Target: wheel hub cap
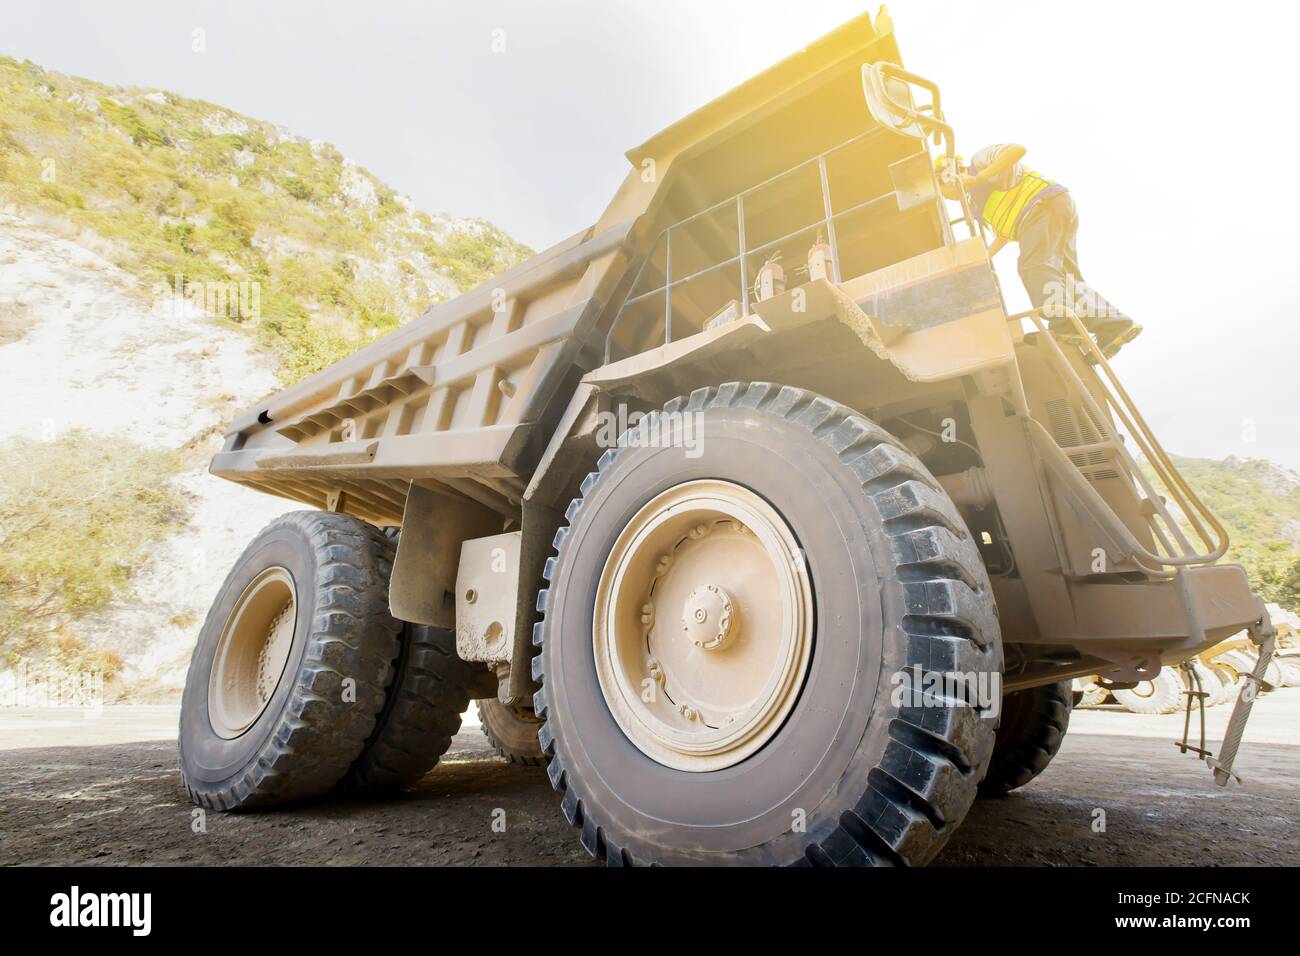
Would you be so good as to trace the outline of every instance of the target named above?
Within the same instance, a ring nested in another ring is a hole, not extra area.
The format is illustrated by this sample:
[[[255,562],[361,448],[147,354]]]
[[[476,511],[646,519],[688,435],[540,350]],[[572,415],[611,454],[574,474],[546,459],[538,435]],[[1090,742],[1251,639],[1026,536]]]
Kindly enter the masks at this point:
[[[280,682],[291,653],[297,614],[296,591],[291,575],[285,568],[277,566],[264,570],[245,588],[230,614],[215,651],[209,685],[208,708],[210,722],[217,735],[226,739],[238,737],[252,726],[266,708]]]
[[[752,491],[725,481],[702,480],[676,486],[651,500],[633,517],[615,543],[601,576],[593,632],[598,679],[611,712],[632,744],[658,762],[680,770],[707,771],[734,765],[757,751],[774,736],[797,699],[811,656],[813,621],[811,585],[796,540],[779,513]]]
[[[728,592],[716,585],[706,584],[693,589],[687,600],[685,612],[682,616],[682,631],[695,647],[714,651],[724,646],[731,635],[735,606]]]

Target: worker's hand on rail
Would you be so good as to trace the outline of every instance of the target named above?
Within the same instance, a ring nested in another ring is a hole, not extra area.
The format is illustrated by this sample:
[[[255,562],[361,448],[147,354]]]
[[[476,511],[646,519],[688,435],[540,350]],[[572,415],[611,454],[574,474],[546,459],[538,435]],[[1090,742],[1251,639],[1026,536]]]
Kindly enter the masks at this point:
[[[963,182],[964,176],[961,163],[959,157],[950,157],[940,156],[935,163],[937,177],[942,195],[949,200],[960,201],[965,190]]]

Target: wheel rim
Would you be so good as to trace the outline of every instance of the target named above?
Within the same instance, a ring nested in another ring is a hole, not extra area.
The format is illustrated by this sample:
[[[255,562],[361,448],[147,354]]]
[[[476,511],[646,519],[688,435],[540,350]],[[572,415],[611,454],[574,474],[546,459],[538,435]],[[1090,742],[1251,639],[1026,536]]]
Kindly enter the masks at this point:
[[[226,739],[238,737],[252,726],[265,710],[281,679],[292,649],[297,610],[296,591],[292,577],[286,568],[276,566],[264,570],[246,587],[229,616],[216,650],[209,684],[208,707],[210,722],[217,735]]]
[[[728,481],[702,480],[675,486],[649,502],[629,521],[612,548],[601,575],[594,619],[595,662],[601,689],[613,716],[629,740],[648,757],[675,769],[700,772],[730,767],[756,752],[776,734],[798,697],[810,661],[813,630],[812,587],[796,539],[777,511],[755,493]]]

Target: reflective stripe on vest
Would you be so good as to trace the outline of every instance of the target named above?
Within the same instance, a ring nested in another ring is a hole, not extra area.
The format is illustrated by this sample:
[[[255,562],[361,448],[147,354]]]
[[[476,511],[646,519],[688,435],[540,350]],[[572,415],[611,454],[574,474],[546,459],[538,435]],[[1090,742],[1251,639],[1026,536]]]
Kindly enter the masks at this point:
[[[1052,183],[1034,172],[1030,171],[1024,173],[1019,183],[1010,189],[1003,191],[993,191],[985,202],[982,213],[983,218],[998,236],[1010,240],[1017,239],[1016,230],[1021,215],[1030,201]]]

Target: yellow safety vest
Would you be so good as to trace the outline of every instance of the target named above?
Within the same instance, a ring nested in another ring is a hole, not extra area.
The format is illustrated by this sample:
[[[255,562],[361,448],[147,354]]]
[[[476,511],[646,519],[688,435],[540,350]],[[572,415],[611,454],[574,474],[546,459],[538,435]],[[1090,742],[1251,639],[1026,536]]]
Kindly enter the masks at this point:
[[[1009,190],[992,192],[984,203],[982,217],[999,237],[1009,240],[1017,240],[1016,230],[1021,215],[1031,200],[1052,183],[1036,172],[1026,171],[1018,183]]]

